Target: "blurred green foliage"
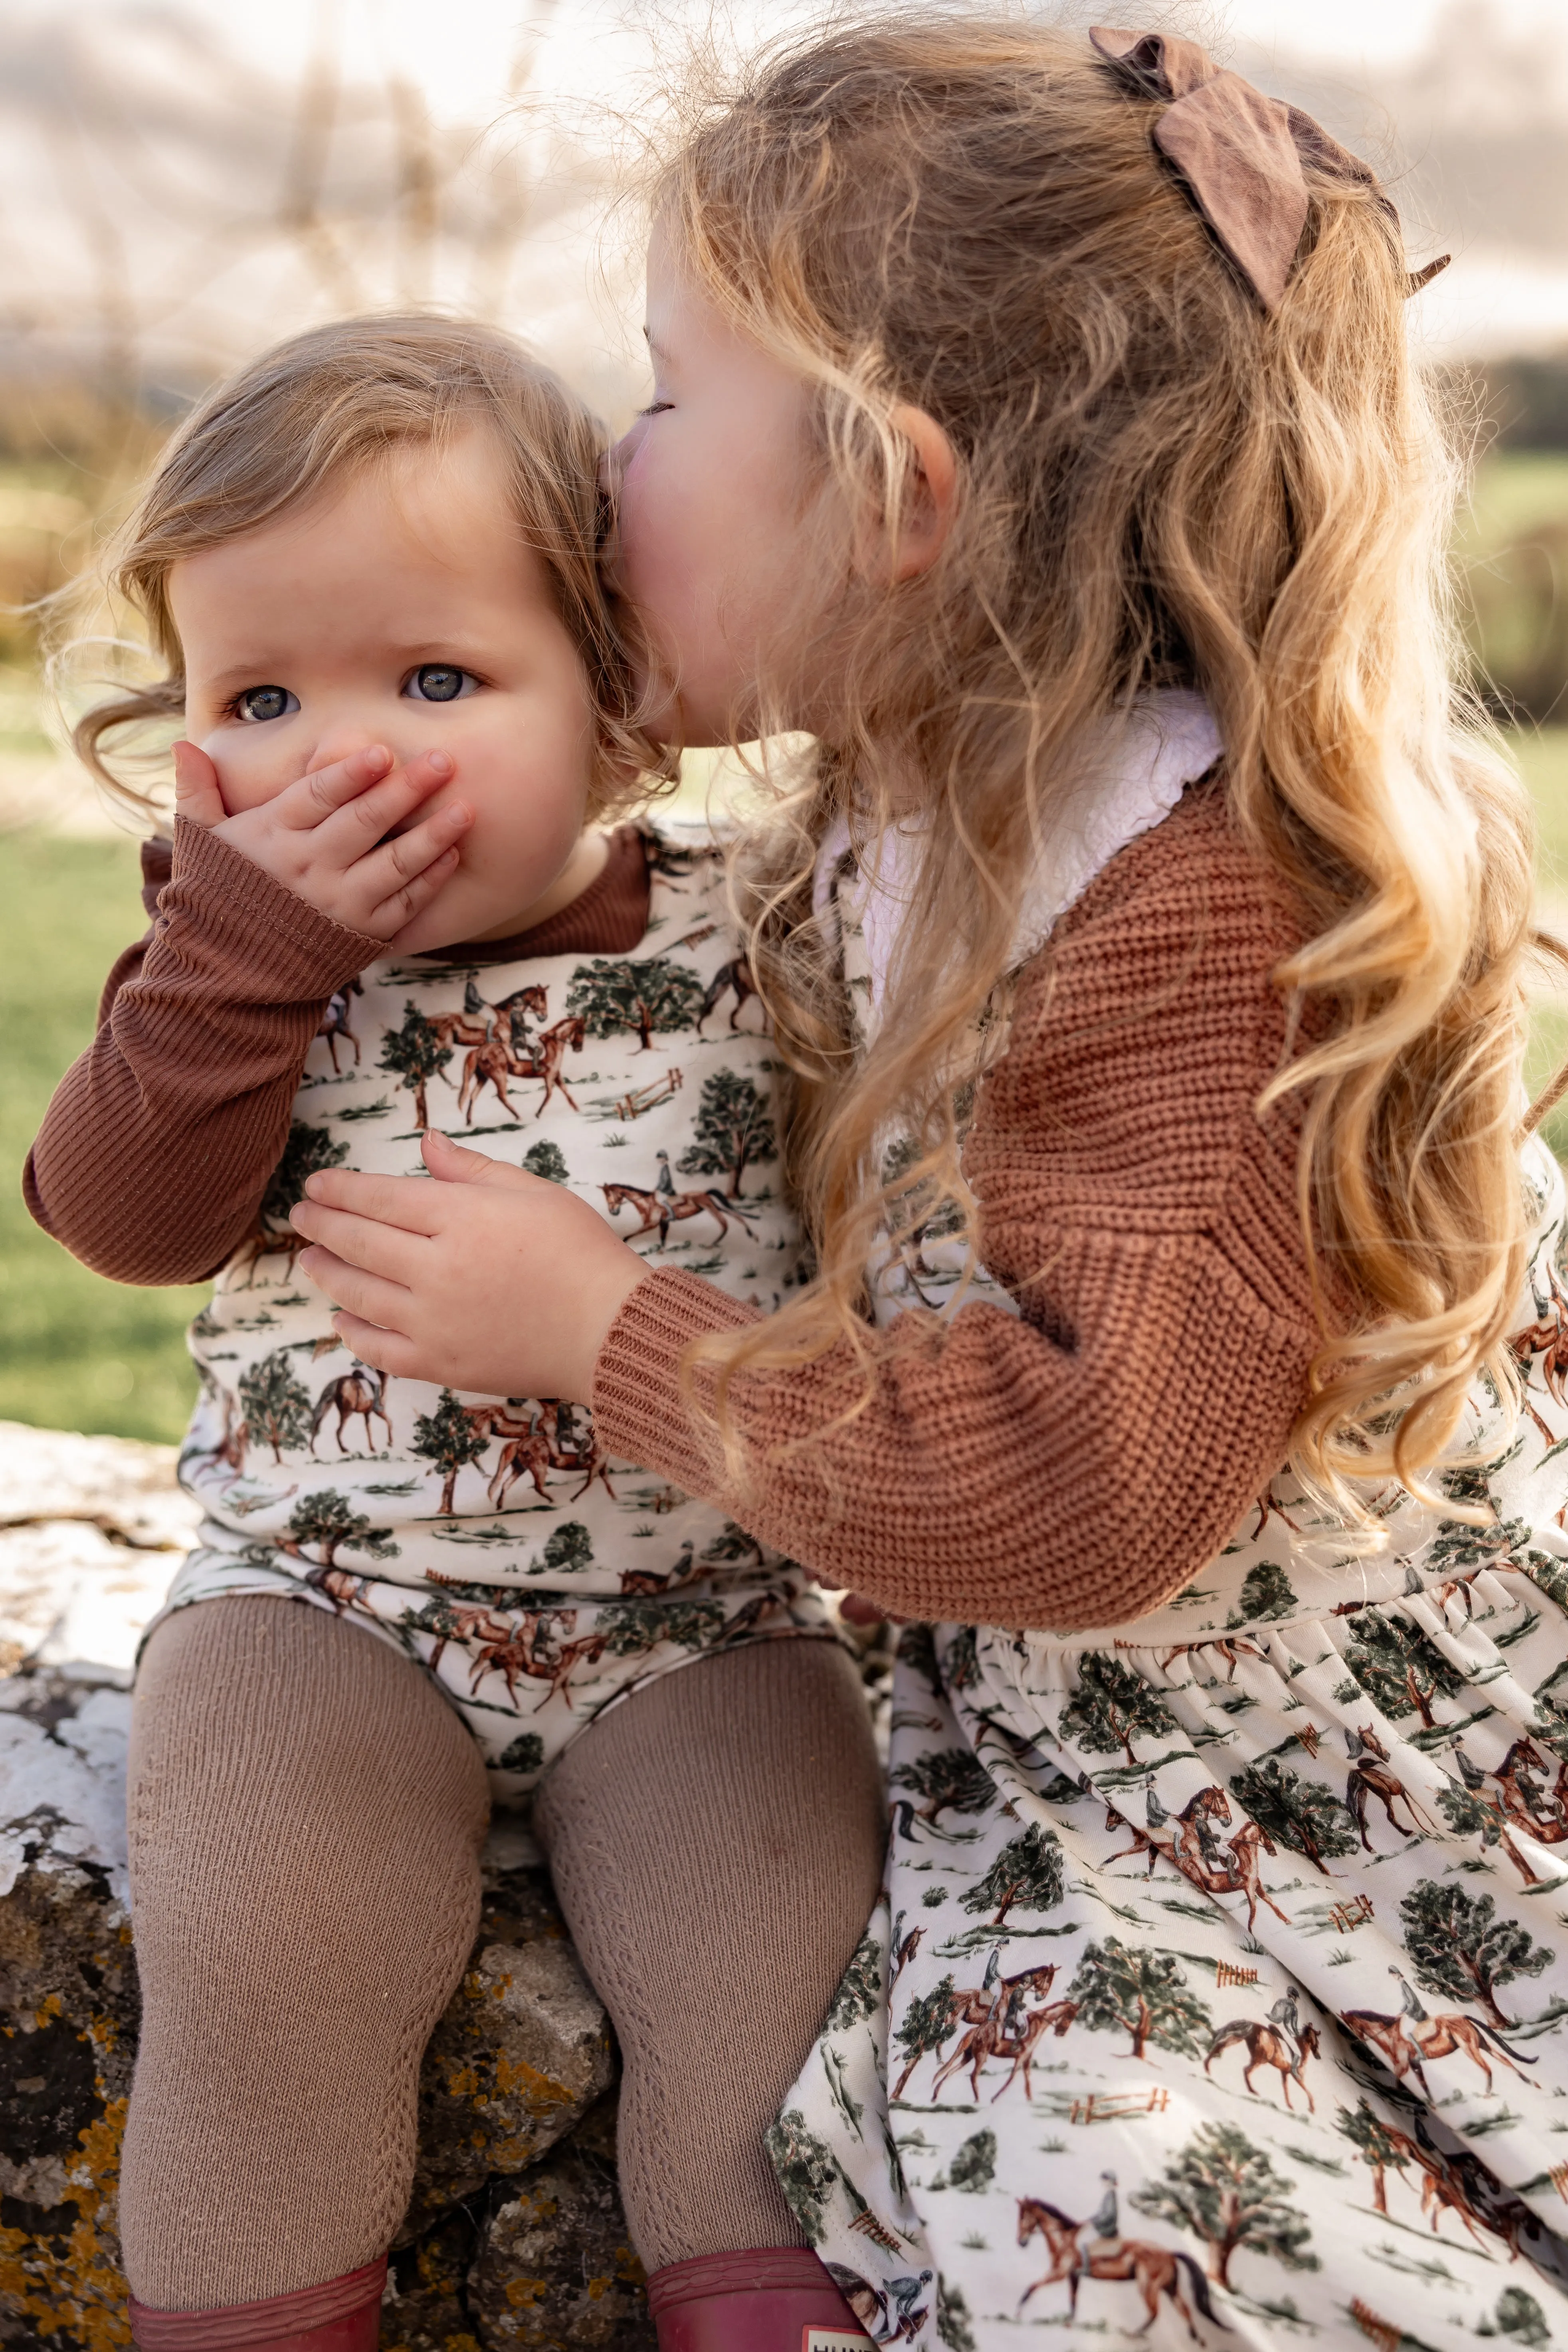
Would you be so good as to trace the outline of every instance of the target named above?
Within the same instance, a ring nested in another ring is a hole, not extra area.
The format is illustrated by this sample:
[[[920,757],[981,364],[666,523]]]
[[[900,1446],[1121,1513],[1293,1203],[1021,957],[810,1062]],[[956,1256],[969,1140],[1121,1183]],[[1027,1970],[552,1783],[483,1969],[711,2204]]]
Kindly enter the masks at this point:
[[[101,1431],[172,1442],[182,1433],[196,1385],[184,1341],[184,1329],[206,1294],[204,1288],[143,1289],[118,1286],[89,1273],[31,1223],[18,1190],[21,1167],[55,1083],[91,1036],[102,982],[119,951],[143,930],[137,845],[130,838],[71,839],[26,831],[0,838],[0,1416],[39,1425]]]
[[[1541,725],[1568,722],[1568,450],[1542,451],[1504,448],[1494,451],[1479,468],[1470,506],[1460,520],[1456,545],[1467,624],[1483,690],[1502,715]]]

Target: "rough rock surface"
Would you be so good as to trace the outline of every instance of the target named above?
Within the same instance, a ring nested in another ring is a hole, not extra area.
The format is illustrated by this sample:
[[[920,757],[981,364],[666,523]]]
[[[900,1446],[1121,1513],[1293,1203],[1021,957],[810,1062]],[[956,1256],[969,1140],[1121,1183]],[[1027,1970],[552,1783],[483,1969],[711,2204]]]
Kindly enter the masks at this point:
[[[130,2342],[117,2234],[116,2175],[140,2009],[125,1875],[123,1785],[133,1650],[188,1538],[188,1508],[173,1486],[173,1451],[0,1425],[0,2344],[58,2352],[109,2352]],[[647,2352],[654,2339],[615,2183],[613,2053],[606,2018],[578,1965],[521,1826],[500,1821],[487,1853],[485,1907],[469,1969],[431,2042],[422,2076],[419,2159],[409,2218],[394,2255],[380,2336],[384,2352],[500,2352],[500,2347],[604,2347],[604,2352]]]

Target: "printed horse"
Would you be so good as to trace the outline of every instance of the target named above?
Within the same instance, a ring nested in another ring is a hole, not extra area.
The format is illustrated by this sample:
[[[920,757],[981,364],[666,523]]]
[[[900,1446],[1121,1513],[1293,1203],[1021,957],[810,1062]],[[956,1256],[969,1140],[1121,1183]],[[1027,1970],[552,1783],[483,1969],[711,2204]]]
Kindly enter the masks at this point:
[[[531,1414],[514,1418],[502,1408],[465,1408],[478,1427],[478,1415],[488,1412],[493,1417],[484,1434],[497,1434],[504,1441],[486,1492],[492,1506],[500,1510],[512,1486],[525,1478],[531,1479],[541,1500],[548,1500],[547,1475],[550,1471],[583,1473],[582,1482],[569,1499],[578,1501],[597,1478],[615,1499],[605,1457],[590,1430],[586,1445],[565,1439],[576,1437],[570,1407],[563,1408],[557,1401],[545,1400],[537,1421]],[[567,1431],[562,1431],[563,1411],[569,1416]]]
[[[1272,2021],[1237,2019],[1221,2027],[1214,2036],[1203,2065],[1208,2074],[1213,2060],[1229,2048],[1244,2043],[1248,2053],[1242,2076],[1247,2092],[1253,2095],[1252,2074],[1259,2066],[1272,2067],[1280,2074],[1284,2105],[1290,2112],[1289,2084],[1293,2079],[1306,2097],[1310,2112],[1315,2113],[1315,2103],[1303,2074],[1308,2061],[1321,2053],[1321,2039],[1314,2025],[1303,2024],[1295,2042]]]
[[[1108,1862],[1146,1853],[1151,1876],[1158,1858],[1168,1860],[1189,1882],[1206,1894],[1243,1893],[1248,1906],[1247,1927],[1252,1929],[1260,1902],[1286,1925],[1290,1923],[1261,1883],[1259,1850],[1274,1856],[1278,1848],[1259,1824],[1250,1819],[1225,1843],[1229,1856],[1222,1853],[1211,1822],[1229,1823],[1234,1817],[1228,1795],[1215,1785],[1199,1790],[1176,1816],[1165,1815],[1144,1832],[1127,1822],[1134,1844],[1108,1858]],[[1116,1826],[1123,1818],[1108,1807],[1108,1826]]]
[[[542,1079],[544,1091],[534,1116],[541,1116],[557,1090],[574,1112],[579,1108],[561,1076],[561,1064],[567,1049],[582,1051],[586,1034],[583,1018],[570,1014],[540,1034],[529,1054],[520,1053],[501,1036],[493,1035],[467,1054],[458,1103],[469,1125],[485,1086],[492,1087],[503,1109],[520,1122],[522,1114],[512,1105],[507,1091],[507,1078]]]
[[[330,997],[315,1035],[327,1039],[334,1075],[339,1071],[336,1041],[341,1035],[353,1046],[354,1063],[357,1067],[361,1058],[361,1044],[350,1024],[350,997],[355,995],[363,996],[363,982],[356,975]]]
[[[644,1222],[626,1237],[630,1243],[657,1229],[660,1250],[665,1246],[671,1223],[684,1222],[706,1213],[715,1217],[721,1239],[728,1232],[731,1218],[749,1235],[752,1231],[749,1212],[731,1196],[712,1190],[670,1192],[623,1184],[602,1185],[609,1217],[616,1218],[628,1205]]]
[[[940,2101],[942,2087],[950,2075],[967,2067],[971,2070],[971,2097],[978,2100],[980,2073],[989,2057],[1015,2057],[1017,2019],[1031,1992],[1046,1997],[1058,1972],[1056,1964],[1045,1964],[981,1988],[954,1993],[949,2024],[966,2022],[972,2030],[962,2038],[956,2051],[939,2067],[932,2086],[932,2101]]]
[[[731,1034],[736,1032],[739,1013],[752,996],[757,993],[754,981],[749,963],[743,955],[721,967],[709,984],[696,1024],[697,1034],[701,1036],[705,1019],[714,1012],[725,994],[732,992],[735,1000],[731,1011],[729,1024]]]
[[[1391,1757],[1370,1724],[1346,1732],[1352,1768],[1347,1786],[1346,1803],[1359,1831],[1363,1850],[1372,1851],[1365,1818],[1371,1800],[1375,1799],[1384,1804],[1389,1826],[1405,1837],[1435,1826],[1415,1804],[1402,1781],[1388,1768]],[[1394,1805],[1401,1801],[1411,1817],[1412,1828],[1407,1830],[1395,1819]]]
[[[1568,1765],[1559,1762],[1554,1784],[1550,1790],[1536,1783],[1551,1773],[1552,1762],[1528,1736],[1516,1739],[1506,1752],[1502,1764],[1489,1774],[1499,1787],[1502,1808],[1509,1820],[1541,1843],[1552,1844],[1568,1840]]]
[[[1036,2233],[1045,2238],[1051,2260],[1051,2269],[1024,2291],[1019,2310],[1039,2288],[1065,2281],[1068,2287],[1070,2320],[1075,2322],[1079,2291],[1083,2279],[1134,2283],[1142,2295],[1147,2317],[1136,2333],[1146,2333],[1158,2318],[1161,2295],[1167,2296],[1184,2321],[1191,2339],[1201,2343],[1196,2314],[1222,2327],[1228,2326],[1214,2306],[1203,2273],[1190,2255],[1150,2242],[1119,2239],[1080,2241],[1088,2222],[1075,2222],[1045,2200],[1019,2198],[1018,2243],[1025,2246]],[[1182,2292],[1184,2276],[1188,2296]]]
[[[310,1452],[315,1454],[316,1439],[330,1412],[337,1412],[336,1439],[342,1454],[348,1453],[343,1435],[345,1424],[356,1417],[363,1419],[366,1451],[374,1452],[373,1417],[382,1421],[389,1449],[393,1442],[392,1425],[384,1409],[384,1392],[392,1375],[375,1371],[356,1363],[350,1371],[327,1385],[318,1399],[311,1421]]]

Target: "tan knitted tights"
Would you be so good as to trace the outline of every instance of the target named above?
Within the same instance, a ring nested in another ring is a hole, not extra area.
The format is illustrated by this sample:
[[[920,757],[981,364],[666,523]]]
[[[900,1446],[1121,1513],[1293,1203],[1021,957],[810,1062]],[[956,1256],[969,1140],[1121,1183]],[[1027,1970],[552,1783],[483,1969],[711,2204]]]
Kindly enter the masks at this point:
[[[472,1738],[422,1671],[372,1634],[287,1600],[232,1598],[179,1611],[152,1638],[138,1679],[130,1777],[131,1864],[143,2020],[124,2151],[120,2218],[132,2290],[153,2309],[204,2310],[291,2292],[352,2272],[385,2250],[406,2201],[413,2166],[418,2058],[472,1948],[488,1796]],[[640,1692],[581,1736],[554,1771],[538,1810],[568,1920],[623,2038],[621,2160],[630,2230],[649,2268],[699,2253],[800,2242],[759,2149],[759,2134],[795,2076],[876,1895],[882,1796],[852,1667],[829,1644],[792,1640],[700,1661]]]

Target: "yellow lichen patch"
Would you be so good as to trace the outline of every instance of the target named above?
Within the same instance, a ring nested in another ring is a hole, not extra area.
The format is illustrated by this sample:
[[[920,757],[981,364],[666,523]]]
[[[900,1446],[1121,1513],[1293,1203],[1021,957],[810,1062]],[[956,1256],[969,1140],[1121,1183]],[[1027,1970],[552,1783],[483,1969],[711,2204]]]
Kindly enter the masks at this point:
[[[505,2292],[507,2301],[513,2309],[519,2309],[543,2303],[548,2294],[548,2285],[546,2280],[535,2278],[515,2278],[507,2283]]]
[[[63,2006],[61,1996],[58,1992],[49,1994],[35,2014],[35,2023],[37,2028],[41,2030],[53,2019],[62,2013]]]
[[[106,2197],[116,2183],[127,2101],[107,2102],[103,2114],[79,2135],[78,2153],[68,2168],[68,2199],[78,2207],[78,2218],[64,2244],[13,2229],[0,2230],[0,2305],[10,2315],[40,2322],[40,2333],[80,2352],[119,2352],[132,2342],[126,2308],[127,2289],[112,2248],[99,2231],[99,2217]]]
[[[647,2274],[643,2263],[628,2244],[616,2249],[616,2276],[622,2283],[640,2287],[646,2286]]]
[[[589,2278],[586,2286],[586,2292],[589,2299],[595,2301],[600,2300],[615,2283],[609,2278]]]
[[[574,2105],[576,2095],[525,2061],[510,2058],[503,2052],[496,2053],[496,2087],[503,2094],[521,2094],[537,2111]]]
[[[456,2097],[473,2095],[479,2089],[479,2077],[472,2064],[454,2064],[447,2072],[446,2087],[449,2095]]]

